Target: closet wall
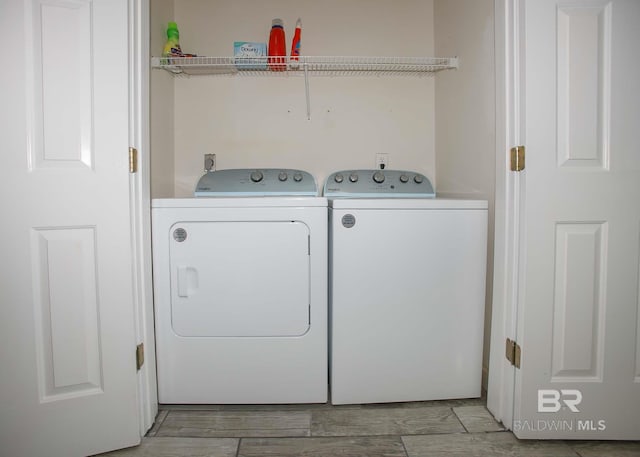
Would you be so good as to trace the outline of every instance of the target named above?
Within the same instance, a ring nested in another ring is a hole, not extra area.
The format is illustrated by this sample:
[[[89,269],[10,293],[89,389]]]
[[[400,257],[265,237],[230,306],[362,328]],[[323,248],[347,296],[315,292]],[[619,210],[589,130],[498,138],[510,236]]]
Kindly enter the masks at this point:
[[[438,184],[436,189],[439,197],[486,199],[489,203],[488,255],[483,363],[483,386],[487,386],[487,376],[490,338],[493,273],[493,250],[496,138],[494,27],[494,0],[434,0],[434,34],[436,55],[459,55],[460,65],[456,71],[437,74],[435,93],[436,173]]]
[[[163,186],[153,188],[163,196],[191,196],[196,182],[203,171],[203,153],[216,153],[219,168],[252,167],[278,167],[301,168],[313,173],[320,186],[329,172],[344,168],[372,168],[375,164],[375,153],[389,153],[390,167],[416,169],[435,180],[434,77],[383,77],[359,76],[310,78],[310,119],[307,118],[304,78],[278,75],[246,76],[203,76],[173,79],[173,91],[164,89],[165,71],[155,69],[152,73],[152,116],[172,117],[165,120],[167,125],[173,123],[174,137],[153,138],[153,148],[161,140],[163,149],[173,140],[173,171],[163,163],[154,170],[163,175],[163,183],[172,172],[174,181],[173,195]],[[339,56],[432,56],[434,52],[433,27],[433,2],[429,0],[327,0],[320,2],[312,0],[178,0],[171,2],[154,0],[151,4],[152,53],[159,54],[164,43],[164,31],[167,21],[174,19],[178,22],[182,51],[209,56],[232,56],[234,41],[267,41],[273,17],[283,17],[288,43],[292,36],[296,18],[302,17],[302,53],[306,55]],[[154,99],[160,96],[167,97],[157,109]]]

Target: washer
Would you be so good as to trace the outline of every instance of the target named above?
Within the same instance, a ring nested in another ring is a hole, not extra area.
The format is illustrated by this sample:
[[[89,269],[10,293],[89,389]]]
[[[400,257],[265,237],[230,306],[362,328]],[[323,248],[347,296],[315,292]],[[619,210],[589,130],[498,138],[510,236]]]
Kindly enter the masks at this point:
[[[329,199],[330,235],[330,372],[331,400],[333,404],[396,402],[478,397],[481,393],[482,355],[487,241],[487,202],[476,200],[452,200],[436,198],[430,181],[420,173],[391,170],[349,170],[332,173],[326,180],[324,195]]]
[[[164,403],[217,403],[221,404],[300,403],[326,402],[328,389],[327,326],[327,199],[318,196],[314,178],[304,171],[284,169],[241,170],[210,171],[200,179],[194,195],[208,198],[156,199],[152,201],[152,230],[159,402]]]

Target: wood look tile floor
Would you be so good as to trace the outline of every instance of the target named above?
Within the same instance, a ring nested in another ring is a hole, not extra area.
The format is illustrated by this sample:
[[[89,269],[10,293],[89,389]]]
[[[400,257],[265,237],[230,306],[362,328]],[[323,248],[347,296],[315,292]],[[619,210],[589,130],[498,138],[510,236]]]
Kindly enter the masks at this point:
[[[155,424],[139,446],[101,455],[111,457],[316,457],[509,457],[640,457],[640,442],[554,441],[519,440],[494,419],[486,408],[484,399],[461,400],[365,405],[334,406],[329,404],[315,405],[162,405]]]

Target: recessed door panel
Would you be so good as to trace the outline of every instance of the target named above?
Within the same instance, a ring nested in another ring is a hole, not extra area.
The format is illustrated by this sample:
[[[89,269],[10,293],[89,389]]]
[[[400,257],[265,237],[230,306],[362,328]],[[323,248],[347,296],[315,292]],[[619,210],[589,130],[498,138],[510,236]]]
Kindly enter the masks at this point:
[[[172,327],[176,334],[187,337],[211,337],[298,336],[304,334],[309,327],[309,229],[304,223],[292,221],[218,221],[214,222],[178,222],[170,230],[171,305]]]

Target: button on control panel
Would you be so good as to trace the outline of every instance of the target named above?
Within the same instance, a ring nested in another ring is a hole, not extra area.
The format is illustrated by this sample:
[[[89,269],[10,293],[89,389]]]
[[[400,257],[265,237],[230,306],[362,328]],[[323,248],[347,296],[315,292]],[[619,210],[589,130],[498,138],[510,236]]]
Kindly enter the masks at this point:
[[[326,180],[323,195],[327,197],[338,197],[347,198],[351,197],[370,198],[435,198],[435,192],[428,178],[424,175],[418,172],[399,170],[384,170],[370,169],[368,170],[345,170],[332,173]]]

